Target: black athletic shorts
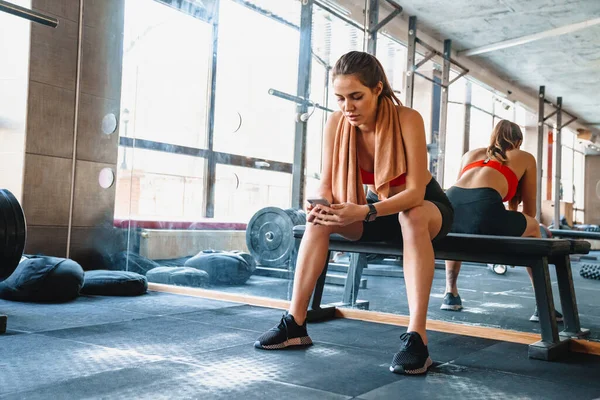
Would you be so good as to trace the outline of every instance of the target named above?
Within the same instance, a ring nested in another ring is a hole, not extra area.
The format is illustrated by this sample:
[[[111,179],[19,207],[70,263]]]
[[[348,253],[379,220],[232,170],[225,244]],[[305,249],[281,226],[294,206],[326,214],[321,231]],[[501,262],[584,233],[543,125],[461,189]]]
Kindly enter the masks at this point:
[[[520,212],[507,210],[503,204],[501,195],[495,189],[489,188],[479,188],[469,189],[457,187],[452,187],[445,192],[454,207],[455,217],[451,232],[456,233],[508,236],[522,236],[526,229],[527,221],[524,215]]]
[[[402,241],[402,236],[401,227],[399,221],[398,214],[377,217],[373,222],[363,222],[363,233],[360,240],[367,241]],[[424,200],[434,203],[440,211],[442,216],[442,225],[440,231],[433,240],[434,241],[447,235],[450,231],[453,222],[454,214],[452,206],[449,200],[436,180],[433,177],[426,187]],[[377,195],[369,190],[367,197],[367,203],[375,203],[379,201]]]

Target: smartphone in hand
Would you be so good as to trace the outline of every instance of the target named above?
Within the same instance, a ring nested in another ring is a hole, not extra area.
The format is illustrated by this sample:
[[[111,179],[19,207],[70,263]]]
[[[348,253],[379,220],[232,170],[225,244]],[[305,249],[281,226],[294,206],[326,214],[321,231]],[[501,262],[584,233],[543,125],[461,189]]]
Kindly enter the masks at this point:
[[[314,207],[317,205],[323,205],[329,207],[330,207],[330,204],[328,200],[323,198],[308,198],[307,201],[308,202]]]

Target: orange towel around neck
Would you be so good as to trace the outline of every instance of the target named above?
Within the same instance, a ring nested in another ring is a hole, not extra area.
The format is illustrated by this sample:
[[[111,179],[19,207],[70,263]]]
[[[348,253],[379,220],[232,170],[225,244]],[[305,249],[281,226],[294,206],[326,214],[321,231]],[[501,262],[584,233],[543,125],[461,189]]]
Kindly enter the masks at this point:
[[[375,130],[375,148],[374,161],[375,187],[380,199],[386,199],[389,194],[389,182],[407,171],[405,154],[399,115],[401,106],[396,106],[390,98],[384,97],[379,102]],[[366,197],[363,189],[361,175],[358,162],[357,134],[357,129],[343,115],[338,124],[334,140],[332,167],[332,181],[333,203],[349,202],[357,204],[366,204]]]

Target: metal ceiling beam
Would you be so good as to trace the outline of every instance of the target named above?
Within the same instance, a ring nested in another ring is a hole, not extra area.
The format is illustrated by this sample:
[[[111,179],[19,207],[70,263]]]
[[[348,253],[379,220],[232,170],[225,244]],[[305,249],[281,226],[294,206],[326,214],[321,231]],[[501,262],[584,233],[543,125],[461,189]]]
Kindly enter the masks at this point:
[[[596,25],[600,24],[600,18],[595,18],[585,21],[568,25],[534,34],[525,36],[496,43],[458,52],[458,56],[470,56],[477,55],[523,44],[538,40],[570,33]]]

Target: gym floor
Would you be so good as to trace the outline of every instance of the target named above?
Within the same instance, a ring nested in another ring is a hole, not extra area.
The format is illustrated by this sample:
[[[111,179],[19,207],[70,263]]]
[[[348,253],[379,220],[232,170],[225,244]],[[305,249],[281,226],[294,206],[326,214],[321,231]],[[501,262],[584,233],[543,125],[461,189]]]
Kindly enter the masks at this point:
[[[540,333],[539,324],[528,321],[535,308],[535,300],[533,290],[526,269],[521,267],[508,268],[506,274],[498,275],[482,264],[473,264],[465,263],[461,270],[458,285],[464,308],[461,312],[444,311],[440,310],[445,288],[445,272],[442,264],[436,265],[427,319],[461,323],[533,333]],[[408,307],[402,271],[398,264],[390,260],[385,260],[382,264],[369,264],[369,270],[378,272],[391,271],[393,276],[377,276],[362,274],[367,281],[367,288],[359,290],[358,299],[369,301],[369,310],[404,315],[408,315]],[[597,261],[572,261],[572,272],[576,293],[581,326],[590,330],[590,340],[600,341],[600,311],[598,307],[598,294],[600,290],[600,280],[583,279],[578,272],[584,263],[600,263],[600,251],[590,252],[589,257],[596,257]],[[286,300],[291,298],[292,285],[290,280],[256,275],[255,273],[244,286],[220,286],[216,290],[242,294]],[[344,290],[343,286],[333,285],[325,285],[322,304],[341,302]],[[550,273],[554,296],[555,308],[561,310],[554,267],[550,265]],[[348,262],[347,256],[340,262]]]
[[[430,351],[435,364],[426,376],[400,376],[388,372],[389,362],[399,343],[398,337],[406,328],[389,325],[344,319],[310,324],[308,329],[316,344],[308,349],[268,351],[254,349],[253,343],[257,336],[277,323],[283,311],[279,310],[166,293],[150,292],[144,296],[129,298],[83,296],[67,304],[34,304],[0,301],[0,310],[9,316],[7,334],[0,336],[0,399],[46,399],[50,398],[103,399],[139,398],[258,399],[282,398],[297,399],[380,399],[384,398],[473,399],[591,399],[600,397],[600,357],[572,352],[567,360],[551,362],[528,359],[525,345],[429,331]]]

